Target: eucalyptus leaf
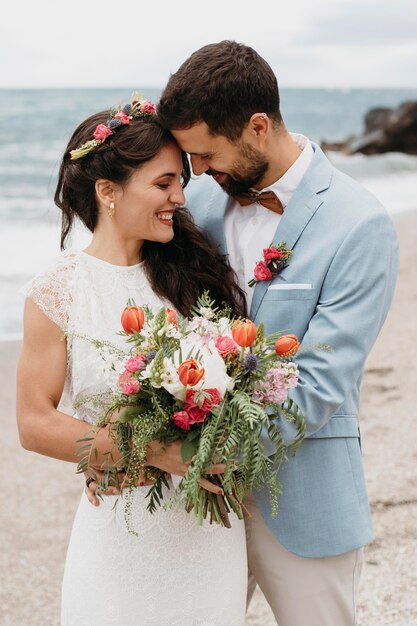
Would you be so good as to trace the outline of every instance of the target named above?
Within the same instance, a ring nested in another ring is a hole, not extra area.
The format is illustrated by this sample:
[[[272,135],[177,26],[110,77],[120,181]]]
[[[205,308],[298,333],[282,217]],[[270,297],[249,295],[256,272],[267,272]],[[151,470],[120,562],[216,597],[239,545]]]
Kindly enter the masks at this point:
[[[198,439],[189,440],[185,439],[181,447],[181,456],[184,464],[196,454],[198,447]]]

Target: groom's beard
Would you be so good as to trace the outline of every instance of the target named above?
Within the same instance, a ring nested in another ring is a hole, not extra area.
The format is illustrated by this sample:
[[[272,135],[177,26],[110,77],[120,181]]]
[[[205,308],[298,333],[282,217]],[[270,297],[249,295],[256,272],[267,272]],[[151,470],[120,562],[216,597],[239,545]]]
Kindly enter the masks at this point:
[[[269,164],[263,154],[248,144],[243,142],[240,149],[240,154],[234,163],[231,172],[225,176],[227,177],[220,185],[227,194],[234,196],[243,192],[247,192],[250,188],[254,187],[261,181],[268,169]],[[225,174],[211,169],[210,169],[205,173],[212,176],[216,174]]]

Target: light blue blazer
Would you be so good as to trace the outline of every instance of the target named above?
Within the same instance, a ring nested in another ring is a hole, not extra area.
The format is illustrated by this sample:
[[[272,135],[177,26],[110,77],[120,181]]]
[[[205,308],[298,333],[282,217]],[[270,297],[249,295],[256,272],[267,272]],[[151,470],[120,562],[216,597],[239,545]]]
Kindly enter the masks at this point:
[[[377,199],[351,178],[334,168],[318,146],[313,144],[315,157],[286,208],[276,231],[271,233],[271,243],[286,242],[293,252],[287,267],[271,281],[256,283],[250,314],[255,323],[264,322],[267,334],[278,330],[296,334],[304,347],[328,343],[333,351],[301,350],[297,358],[300,371],[300,385],[290,394],[306,416],[307,436],[296,453],[279,472],[283,487],[277,518],[271,518],[267,487],[255,494],[257,504],[270,530],[289,551],[305,557],[318,557],[343,553],[366,544],[374,538],[361,456],[358,416],[361,383],[365,362],[385,319],[392,300],[398,271],[399,256],[396,234],[391,220]],[[223,224],[228,197],[210,177],[203,174],[186,187],[187,205],[197,223],[223,251],[227,253]],[[282,422],[282,431],[288,445],[293,441],[295,433],[292,424]]]

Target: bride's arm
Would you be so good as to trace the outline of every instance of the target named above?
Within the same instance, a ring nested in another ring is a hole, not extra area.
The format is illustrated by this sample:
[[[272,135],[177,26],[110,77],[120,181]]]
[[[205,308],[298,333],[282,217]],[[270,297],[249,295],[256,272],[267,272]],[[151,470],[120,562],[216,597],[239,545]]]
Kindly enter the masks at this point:
[[[17,401],[16,405],[17,421],[21,445],[26,449],[51,457],[75,463],[80,460],[76,453],[80,445],[79,440],[91,429],[91,425],[77,419],[57,410],[58,405],[64,386],[67,356],[65,339],[59,326],[48,318],[31,299],[26,299],[24,315],[24,338],[17,371]],[[97,435],[95,446],[98,452],[97,466],[104,460],[104,453],[111,449],[116,461],[118,454],[117,446],[108,438],[107,429],[100,429]]]
[[[92,428],[88,424],[57,410],[64,386],[67,360],[66,345],[61,329],[45,315],[31,299],[26,299],[24,316],[24,339],[17,372],[17,419],[20,441],[24,448],[47,456],[75,463],[79,461],[76,452],[80,445],[79,440]],[[158,442],[151,442],[148,449],[148,463],[167,472],[182,475],[186,472],[188,465],[183,463],[180,452],[180,442],[165,447]],[[97,435],[95,446],[98,452],[97,467],[105,460],[105,453],[111,450],[116,463],[119,456],[117,446],[109,439],[107,429],[100,429]],[[205,488],[215,493],[221,493],[219,487],[202,478],[200,484]],[[91,503],[98,504],[93,488],[86,491]],[[210,468],[211,473],[221,473],[224,469],[221,465]]]

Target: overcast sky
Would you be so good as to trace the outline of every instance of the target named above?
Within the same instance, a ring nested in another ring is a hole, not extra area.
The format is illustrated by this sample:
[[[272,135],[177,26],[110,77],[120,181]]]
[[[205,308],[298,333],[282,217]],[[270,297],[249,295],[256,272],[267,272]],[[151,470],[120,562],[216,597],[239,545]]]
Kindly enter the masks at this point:
[[[140,89],[148,87],[162,88],[167,79],[192,52],[205,44],[226,39],[234,39],[254,47],[273,67],[281,86],[345,88],[354,87],[417,87],[417,0],[411,0],[272,0],[213,0],[203,3],[196,0],[82,0],[9,0],[2,8],[0,31],[0,87],[132,87]]]

